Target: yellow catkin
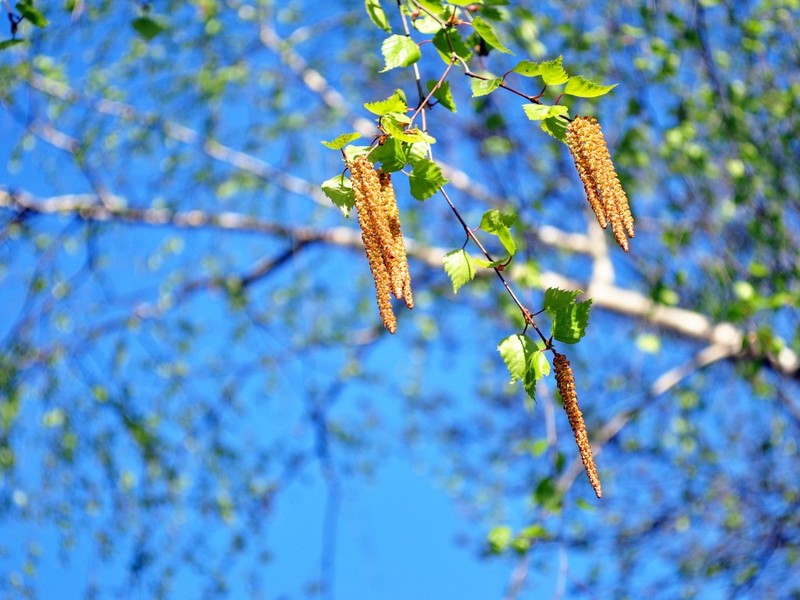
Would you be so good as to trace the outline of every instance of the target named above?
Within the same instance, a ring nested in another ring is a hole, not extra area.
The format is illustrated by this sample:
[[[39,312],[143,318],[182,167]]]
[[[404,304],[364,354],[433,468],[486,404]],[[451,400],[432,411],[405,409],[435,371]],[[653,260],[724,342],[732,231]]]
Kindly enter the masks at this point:
[[[392,292],[396,298],[404,300],[408,308],[413,308],[413,298],[409,271],[405,246],[402,234],[399,211],[394,190],[392,185],[390,173],[379,172],[379,177],[381,189],[382,207],[392,240],[392,251],[391,260],[388,266],[391,280]]]
[[[573,157],[574,162],[580,178],[584,186],[585,193],[588,201],[597,218],[598,222],[603,229],[607,228],[608,222],[605,209],[601,199],[599,190],[594,179],[589,163],[589,158],[581,141],[579,133],[581,127],[574,125],[574,122],[568,126],[566,136],[567,143]]]
[[[594,117],[576,117],[567,127],[566,140],[585,190],[588,200],[600,223],[604,228],[610,221],[615,239],[626,252],[629,248],[627,237],[634,237],[634,221],[626,194],[621,185],[600,126]]]
[[[595,465],[582,414],[579,408],[573,373],[568,360],[564,354],[555,353],[554,366],[558,388],[575,438],[586,473],[597,497],[601,499],[602,491],[600,480]]]
[[[359,157],[348,163],[355,197],[355,204],[366,253],[375,284],[377,304],[384,325],[390,333],[395,333],[397,324],[390,300],[391,288],[391,278],[386,264],[392,260],[392,252],[387,257],[387,249],[393,246],[391,234],[382,209],[382,193],[380,179],[371,162],[363,157]]]

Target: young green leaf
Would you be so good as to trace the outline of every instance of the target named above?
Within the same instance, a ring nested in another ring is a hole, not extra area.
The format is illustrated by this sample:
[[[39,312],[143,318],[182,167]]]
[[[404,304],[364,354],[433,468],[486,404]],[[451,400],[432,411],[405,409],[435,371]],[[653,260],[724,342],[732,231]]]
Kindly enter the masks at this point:
[[[450,252],[445,255],[443,259],[443,266],[452,283],[454,293],[457,293],[458,289],[473,279],[475,275],[476,271],[475,265],[471,256],[463,249],[459,249]]]
[[[139,35],[141,37],[147,41],[150,41],[158,35],[167,29],[167,26],[160,21],[152,18],[143,16],[136,19],[131,23],[132,27]]]
[[[569,76],[564,69],[562,64],[563,56],[560,56],[556,59],[540,63],[540,74],[545,83],[549,85],[555,85],[562,84],[568,81]]]
[[[540,75],[541,71],[540,64],[536,62],[528,60],[523,60],[518,63],[513,69],[512,71],[526,77],[532,77]]]
[[[334,204],[339,207],[342,213],[345,217],[349,217],[349,213],[355,203],[355,197],[351,181],[341,174],[322,182],[321,187],[326,196],[331,199]]]
[[[554,117],[568,113],[568,109],[566,106],[556,105],[550,105],[532,104],[523,104],[523,108],[527,116],[530,120],[542,120],[549,117]]]
[[[505,552],[511,544],[513,536],[511,528],[507,526],[497,526],[492,529],[487,536],[487,541],[489,548],[489,552],[492,554],[501,554]]]
[[[580,290],[562,290],[558,288],[549,288],[545,291],[544,302],[544,310],[553,318],[557,311],[563,307],[573,304],[578,296],[583,292]]]
[[[409,177],[410,189],[412,196],[419,201],[425,200],[435,194],[447,181],[443,175],[439,166],[434,162],[428,159],[422,159],[416,163]]]
[[[0,51],[5,49],[24,42],[24,40],[19,38],[14,38],[16,39],[11,39],[0,42]]]
[[[408,126],[411,122],[411,117],[403,112],[391,112],[384,115],[384,116],[394,121],[398,124],[402,124],[402,126]]]
[[[453,52],[454,54],[463,60],[468,60],[472,55],[472,51],[464,42],[459,32],[455,29],[451,27],[445,29],[441,29],[433,36],[432,41],[434,45],[446,63],[450,63]]]
[[[528,369],[523,379],[523,386],[530,399],[535,401],[536,397],[536,382],[543,377],[550,373],[550,364],[543,350],[544,345],[540,342],[536,344],[538,349],[531,354],[528,359]]]
[[[506,257],[492,261],[482,259],[474,258],[474,262],[479,266],[483,268],[491,268],[493,269],[505,264],[509,261],[510,257],[506,256]]]
[[[546,510],[552,513],[558,513],[561,509],[563,502],[564,493],[556,484],[552,477],[546,477],[539,482],[533,494],[533,498],[535,502]]]
[[[566,143],[566,131],[568,123],[566,119],[559,117],[548,117],[541,121],[541,126],[542,130],[560,141]]]
[[[511,384],[518,380],[523,380],[530,368],[531,358],[535,352],[539,350],[534,342],[526,336],[521,334],[513,334],[502,340],[498,346],[498,350],[511,376]]]
[[[586,300],[586,301],[562,307],[556,313],[552,326],[552,335],[559,341],[571,344],[577,343],[586,333],[590,309],[592,300]]]
[[[440,16],[444,9],[444,3],[440,0],[416,0],[419,5],[424,9],[429,12]]]
[[[353,133],[342,134],[330,141],[322,141],[321,143],[325,146],[331,149],[337,150],[342,148],[352,141],[361,137],[361,134],[357,132],[351,132]]]
[[[360,156],[362,156],[369,153],[371,149],[369,146],[359,145],[353,145],[352,144],[345,146],[342,150],[344,153],[346,162],[351,162]]]
[[[365,103],[364,108],[376,115],[381,116],[391,113],[404,113],[407,109],[407,102],[405,94],[402,89],[396,89],[394,93],[389,97],[383,100]]]
[[[549,360],[547,358],[543,349],[545,344],[538,342],[539,349],[531,355],[529,364],[530,372],[532,372],[536,380],[540,379],[545,376],[549,375],[551,369]]]
[[[524,389],[529,399],[526,403],[526,408],[531,411],[536,400],[536,386],[537,378],[533,370],[529,369],[526,373],[522,381]]]
[[[405,145],[406,162],[411,164],[412,168],[416,167],[419,162],[429,159],[428,158],[430,150],[430,145],[426,142],[418,142]]]
[[[16,8],[20,15],[36,27],[42,28],[50,24],[41,12],[33,6],[30,0],[16,3]],[[9,12],[9,19],[12,16]]]
[[[473,20],[473,26],[475,30],[487,44],[501,52],[509,54],[515,54],[502,43],[491,25],[480,17],[476,16]]]
[[[471,81],[472,97],[478,97],[487,95],[497,89],[504,80],[501,78],[482,79],[472,78]]]
[[[374,24],[381,29],[390,32],[391,28],[385,13],[380,3],[380,0],[365,0],[365,9],[369,17]]]
[[[588,98],[601,96],[606,94],[612,90],[617,85],[601,85],[593,82],[580,76],[573,76],[568,80],[564,90],[564,94],[580,97]]]
[[[380,72],[382,73],[397,67],[405,67],[415,63],[422,57],[419,48],[415,42],[408,37],[401,35],[392,35],[383,42],[381,48],[385,63],[385,67]]]
[[[372,163],[380,163],[383,171],[388,172],[395,172],[400,170],[406,165],[406,158],[404,149],[401,141],[394,137],[390,137],[384,141],[384,143],[374,147],[369,156]]]
[[[456,112],[456,105],[451,90],[449,81],[444,81],[436,90],[433,94],[433,96],[443,107],[452,112]],[[429,92],[433,89],[437,82],[436,80],[431,80],[427,82],[427,88]]]
[[[431,35],[435,34],[443,29],[442,20],[438,20],[429,15],[423,13],[412,20],[413,27],[418,31],[424,34]]]
[[[509,255],[513,256],[516,251],[516,245],[510,232],[510,226],[514,224],[516,220],[516,215],[504,214],[496,209],[490,209],[484,213],[481,219],[480,228],[488,233],[497,235]]]
[[[381,125],[388,134],[404,142],[412,143],[425,141],[430,144],[435,143],[436,139],[415,127],[411,129],[406,129],[406,125],[410,119],[405,115],[397,113],[391,113],[381,118]]]
[[[468,6],[474,4],[483,4],[483,0],[448,0],[448,4],[459,6]]]

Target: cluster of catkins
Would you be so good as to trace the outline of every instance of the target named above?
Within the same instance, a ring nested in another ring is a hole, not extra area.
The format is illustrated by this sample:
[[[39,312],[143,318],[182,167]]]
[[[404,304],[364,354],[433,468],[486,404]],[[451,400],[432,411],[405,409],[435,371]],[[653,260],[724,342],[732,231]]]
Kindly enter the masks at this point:
[[[368,260],[375,284],[378,308],[384,325],[390,333],[396,333],[397,323],[391,304],[390,293],[398,299],[403,299],[408,308],[413,308],[413,299],[410,277],[397,204],[390,173],[375,170],[374,165],[366,157],[362,156],[348,162],[355,198],[356,209]]]
[[[573,373],[569,361],[565,355],[556,352],[554,360],[554,366],[557,384],[580,454],[587,475],[598,499],[602,496],[602,488],[594,460],[583,417],[578,404],[577,395]]]
[[[584,186],[586,195],[601,227],[606,228],[610,221],[614,236],[619,245],[627,252],[629,248],[626,236],[634,237],[633,219],[626,194],[621,185],[613,164],[607,145],[600,126],[594,117],[577,117],[567,126],[566,141]]]
[[[390,173],[384,173],[363,155],[348,162],[355,198],[355,206],[366,252],[375,285],[378,308],[384,325],[390,333],[395,333],[398,324],[389,298],[392,294],[398,299],[403,299],[408,308],[414,308],[410,277],[397,204]],[[600,127],[595,118],[577,117],[567,128],[567,142],[584,185],[587,197],[602,227],[611,223],[615,238],[624,250],[629,251],[626,236],[633,237],[633,220],[626,195],[621,186]],[[565,355],[556,352],[554,362],[557,385],[589,480],[598,498],[602,497],[602,490],[582,414],[579,408],[573,372]]]

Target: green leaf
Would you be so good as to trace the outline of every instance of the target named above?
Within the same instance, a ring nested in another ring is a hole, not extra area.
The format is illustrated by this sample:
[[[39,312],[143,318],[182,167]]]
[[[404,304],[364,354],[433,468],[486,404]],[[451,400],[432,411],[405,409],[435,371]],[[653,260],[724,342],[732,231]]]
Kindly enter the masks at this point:
[[[530,400],[530,408],[532,409],[534,404],[536,400],[536,384],[537,378],[533,370],[529,369],[526,373],[522,381],[524,389],[527,395]]]
[[[533,373],[536,380],[540,379],[545,376],[549,375],[551,369],[549,361],[543,349],[544,345],[540,342],[538,345],[539,349],[531,355],[529,365],[529,373]]]
[[[544,302],[544,310],[553,318],[557,311],[563,307],[574,304],[576,299],[583,292],[580,290],[562,290],[558,288],[549,288],[545,291]]]
[[[390,112],[383,116],[395,122],[395,124],[404,127],[411,123],[411,117],[403,112]]]
[[[380,0],[365,0],[365,9],[369,17],[374,24],[381,29],[390,32],[391,28],[385,13],[380,4]]]
[[[407,67],[416,62],[422,57],[419,48],[415,42],[407,36],[401,35],[392,35],[383,42],[381,48],[385,63],[385,67],[380,72],[382,73],[397,67]]]
[[[545,83],[549,85],[555,85],[562,84],[568,81],[569,76],[564,69],[562,64],[563,56],[560,56],[556,59],[540,63],[540,74]]]
[[[430,148],[430,144],[426,142],[415,142],[407,145],[405,154],[406,156],[406,160],[412,167],[416,167],[421,161],[428,160]]]
[[[535,343],[525,335],[519,334],[513,334],[502,340],[498,346],[498,350],[511,376],[511,384],[518,380],[524,380],[526,375],[530,369],[531,361],[533,354],[539,350]]]
[[[24,39],[15,38],[16,39],[11,39],[0,42],[0,51],[18,44],[24,43]]]
[[[541,480],[534,491],[534,498],[535,502],[546,510],[553,512],[557,512],[560,510],[563,498],[563,493],[558,487],[552,477],[548,477]]]
[[[365,103],[364,108],[376,115],[381,116],[391,113],[404,113],[407,109],[407,102],[405,94],[402,89],[396,89],[394,93],[389,97],[383,100]]]
[[[377,146],[370,152],[370,158],[373,163],[381,162],[381,168],[387,172],[395,172],[400,170],[405,166],[406,162],[405,150],[401,141],[394,137],[389,137],[384,143]]]
[[[468,6],[472,4],[483,4],[483,0],[448,0],[448,4],[459,6]]]
[[[526,77],[532,77],[540,75],[541,71],[541,67],[539,63],[533,61],[527,60],[523,60],[514,67],[512,71]]]
[[[592,300],[586,300],[586,301],[562,307],[557,311],[552,324],[552,332],[554,337],[559,341],[571,344],[577,343],[586,333]]]
[[[528,357],[528,368],[523,379],[523,387],[531,400],[535,402],[536,398],[536,382],[543,377],[550,373],[550,363],[544,353],[544,344],[540,342],[535,345],[539,348]]]
[[[448,181],[443,175],[439,166],[434,162],[428,159],[422,159],[416,163],[409,177],[410,189],[412,196],[416,199],[422,201],[433,195]]]
[[[497,89],[504,80],[501,78],[493,78],[485,80],[483,79],[472,78],[471,81],[472,97],[478,97],[487,95]]]
[[[483,268],[490,268],[494,269],[508,262],[510,257],[508,256],[492,261],[475,258],[474,261],[477,265]]]
[[[437,15],[441,14],[444,8],[443,2],[438,0],[417,0],[417,2],[420,6],[428,11]]]
[[[476,16],[473,20],[473,26],[475,30],[486,43],[501,52],[509,54],[515,54],[505,46],[499,39],[496,33],[491,25],[480,17]]]
[[[31,2],[20,2],[16,4],[16,8],[20,15],[24,17],[28,21],[35,26],[41,28],[47,26],[49,23],[42,13],[33,6]]]
[[[457,293],[458,289],[473,279],[476,272],[475,264],[471,256],[463,249],[459,249],[450,252],[445,255],[443,259],[443,266],[452,283],[454,293]]]
[[[561,117],[549,117],[541,121],[541,126],[542,130],[560,141],[566,143],[566,131],[568,123],[567,120]]]
[[[642,333],[636,337],[636,345],[638,349],[645,353],[656,354],[660,351],[661,345],[661,340],[659,336],[651,333]]]
[[[516,245],[510,232],[510,226],[516,222],[516,215],[510,214],[504,214],[496,209],[490,209],[484,213],[481,219],[480,228],[488,233],[496,235],[499,239],[510,256],[514,255],[516,251]]]
[[[542,120],[549,117],[553,117],[566,114],[568,113],[568,109],[566,106],[556,105],[550,105],[532,104],[523,104],[523,108],[527,116],[530,120]]]
[[[601,96],[606,94],[616,87],[617,84],[609,85],[601,85],[593,82],[580,76],[573,76],[568,80],[564,90],[564,94],[580,97],[588,98]]]
[[[502,554],[510,545],[513,538],[513,534],[511,528],[507,526],[497,526],[492,529],[487,536],[487,540],[490,552],[494,554]]]
[[[436,139],[415,127],[411,129],[404,128],[410,120],[408,116],[398,113],[391,113],[381,117],[381,125],[389,134],[404,142],[412,143],[419,142],[435,143]]]
[[[168,28],[164,23],[159,20],[156,20],[150,17],[143,16],[136,19],[131,23],[132,27],[141,37],[147,41],[150,41]]]
[[[321,143],[325,146],[331,149],[337,150],[342,148],[352,141],[361,137],[361,134],[357,132],[342,134],[330,141],[322,141]]]
[[[326,196],[331,199],[334,204],[339,207],[345,217],[349,217],[349,213],[355,203],[355,197],[351,181],[341,174],[322,182],[321,187]]]
[[[472,55],[472,51],[464,42],[459,32],[455,29],[451,27],[445,29],[441,29],[433,36],[432,41],[446,63],[450,63],[451,55],[454,53],[463,60],[468,60]]]
[[[512,213],[503,213],[496,209],[491,209],[483,213],[480,224],[480,228],[489,233],[495,233],[498,229],[507,228],[515,224],[517,220],[517,216]]]
[[[456,112],[456,107],[449,82],[445,81],[439,86],[433,94],[433,96],[443,107],[452,112]],[[431,80],[427,82],[427,88],[429,92],[433,89],[437,82],[436,80]]]
[[[435,34],[443,29],[442,21],[447,20],[447,15],[442,19],[438,20],[427,14],[422,13],[412,20],[413,27],[418,31],[427,35]],[[442,11],[441,9],[432,11],[435,15],[439,16]]]
[[[365,155],[369,153],[371,149],[369,146],[359,145],[348,145],[343,148],[344,155],[347,162],[351,162],[360,156]]]
[[[523,528],[519,535],[531,539],[547,539],[550,535],[549,531],[541,524],[536,524]]]

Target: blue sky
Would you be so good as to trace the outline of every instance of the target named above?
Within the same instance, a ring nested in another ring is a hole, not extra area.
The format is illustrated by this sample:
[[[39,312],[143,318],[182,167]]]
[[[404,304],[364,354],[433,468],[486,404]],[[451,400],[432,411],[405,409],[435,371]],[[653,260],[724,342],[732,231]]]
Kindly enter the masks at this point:
[[[532,554],[525,597],[558,596],[563,586],[590,596],[594,577],[613,591],[626,574],[590,568],[614,550],[608,525],[673,509],[664,546],[680,557],[693,543],[712,544],[714,521],[731,507],[710,507],[708,513],[680,516],[682,487],[661,484],[687,476],[698,449],[692,434],[702,407],[713,419],[701,451],[735,458],[722,466],[731,471],[747,470],[756,441],[769,438],[791,458],[791,439],[781,438],[779,406],[751,402],[752,390],[729,364],[717,364],[699,377],[702,397],[688,390],[654,400],[598,460],[602,472],[609,452],[619,459],[605,483],[605,504],[596,502],[582,475],[566,498],[568,517],[548,515],[530,503],[533,488],[576,454],[566,422],[552,417],[552,377],[541,386],[542,399],[533,411],[525,410],[522,390],[504,385],[508,377],[494,349],[514,328],[487,278],[453,295],[443,271],[416,264],[417,307],[400,313],[400,332],[372,337],[377,319],[367,265],[359,249],[313,245],[249,290],[244,311],[223,291],[216,278],[248,273],[264,259],[282,255],[292,242],[279,236],[121,224],[89,225],[72,216],[30,218],[31,234],[6,237],[0,246],[0,304],[7,315],[0,332],[9,347],[18,334],[48,350],[62,341],[67,349],[55,363],[29,370],[14,439],[19,470],[0,479],[0,592],[13,599],[18,578],[49,598],[110,597],[153,598],[157,577],[174,568],[170,597],[203,597],[216,574],[226,575],[234,597],[293,598],[317,595],[310,586],[330,567],[336,598],[503,598],[516,564],[513,557],[485,559],[481,542],[494,524],[518,528],[537,521],[575,545],[543,544]],[[123,100],[240,149],[316,184],[342,169],[339,157],[318,143],[351,127],[322,103],[268,51],[250,43],[258,29],[238,11],[224,14],[236,33],[181,53],[164,35],[129,63],[119,66],[137,7],[116,5],[97,33],[86,19],[72,24],[54,7],[48,37],[34,38],[34,50],[50,55],[35,65],[95,94],[116,95],[115,85],[131,84]],[[293,226],[357,226],[334,210],[266,181],[240,181],[233,166],[203,154],[203,144],[160,140],[161,127],[99,116],[86,105],[60,107],[23,88],[12,113],[0,109],[0,185],[42,196],[92,192],[92,175],[135,207],[174,206],[184,210],[235,211]],[[437,157],[465,167],[477,181],[498,181],[498,191],[530,221],[582,232],[586,224],[579,180],[564,178],[556,163],[570,161],[566,151],[525,120],[515,99],[496,106],[515,109],[508,131],[526,152],[526,162],[485,155],[477,144],[460,142],[482,123],[461,116],[474,106],[466,88],[457,94],[461,115],[436,113]],[[584,411],[594,424],[649,401],[647,388],[658,375],[691,358],[698,345],[607,311],[593,315],[585,342],[567,350],[585,394]],[[343,90],[353,82],[348,65],[367,42],[331,17],[340,9],[335,3],[320,3],[298,49]],[[423,206],[406,196],[399,200],[410,232],[447,249],[460,246],[464,237],[445,204],[432,199]],[[95,135],[86,170],[71,155],[25,133],[26,124],[38,118],[76,137]],[[251,77],[206,104],[198,64],[235,63],[243,56]],[[524,254],[539,266],[585,279],[591,260],[544,247],[531,237]],[[660,248],[658,192],[636,197],[641,226],[635,246]],[[644,557],[634,564],[654,595],[676,592],[673,563]],[[646,289],[642,260],[672,262],[672,256],[613,255],[618,284]],[[386,96],[399,79],[409,92],[412,82],[393,72],[378,76],[347,98],[359,116],[361,102]],[[141,428],[164,437],[164,468],[176,467],[182,477],[151,476]],[[195,7],[186,5],[170,14],[182,36],[206,39]],[[79,434],[77,460],[47,468],[72,427]],[[603,104],[609,115],[618,114],[636,91],[618,89]],[[453,192],[470,223],[487,207]],[[44,291],[23,305],[34,272],[45,277]],[[323,476],[329,459],[334,467],[337,493],[333,505]],[[288,37],[300,26],[282,8],[278,30]],[[250,536],[236,561],[229,554],[238,533]],[[327,454],[320,448],[319,417],[329,429]],[[151,566],[139,580],[128,573],[139,559]],[[741,444],[726,450],[727,433],[741,428]],[[334,510],[335,537],[326,539],[326,511]],[[523,444],[556,439],[541,455]],[[99,339],[84,334],[106,319],[110,324]],[[723,485],[699,475],[686,488]],[[541,293],[532,286],[520,292],[533,307]],[[380,66],[376,43],[365,56],[376,72]],[[23,572],[28,553],[36,555],[34,576]],[[658,459],[647,452],[652,439],[663,443]],[[0,61],[22,60],[16,50],[0,52]],[[432,74],[443,67],[435,56],[423,65]],[[26,312],[35,317],[17,332],[14,328]],[[699,245],[692,251],[712,260],[711,251]],[[87,78],[92,63],[109,67]],[[108,560],[100,561],[98,547],[111,548]],[[630,341],[643,334],[657,347]],[[327,562],[324,545],[332,540],[335,550]],[[157,320],[136,315],[164,309]],[[109,467],[102,459],[108,448],[116,461]],[[48,387],[50,375],[58,377],[58,393]],[[160,507],[159,493],[176,501]],[[671,120],[662,106],[657,122]],[[63,541],[73,544],[61,561]],[[275,105],[290,116],[277,119]],[[629,59],[634,47],[614,58]],[[325,63],[332,53],[343,63]],[[717,591],[712,580],[704,598]]]

